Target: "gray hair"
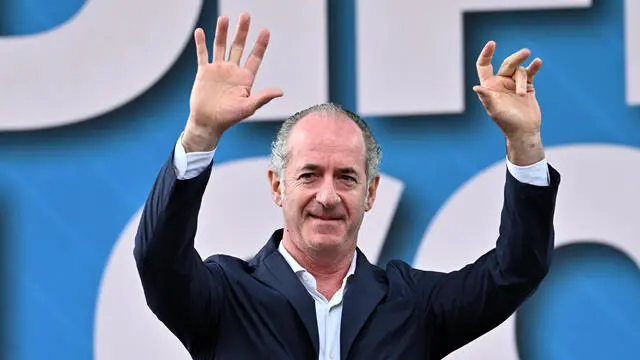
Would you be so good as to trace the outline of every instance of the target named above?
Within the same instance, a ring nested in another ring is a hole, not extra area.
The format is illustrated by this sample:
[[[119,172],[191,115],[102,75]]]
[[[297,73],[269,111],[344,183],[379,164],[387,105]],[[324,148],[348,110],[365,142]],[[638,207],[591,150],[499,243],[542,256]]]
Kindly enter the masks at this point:
[[[320,113],[336,115],[342,115],[356,123],[362,132],[366,149],[366,168],[365,170],[368,184],[378,174],[382,151],[367,123],[356,114],[334,103],[322,103],[300,111],[285,120],[281,126],[273,143],[271,149],[271,168],[278,176],[283,181],[284,171],[288,161],[289,150],[287,146],[287,140],[291,131],[297,122],[307,115],[314,113]]]

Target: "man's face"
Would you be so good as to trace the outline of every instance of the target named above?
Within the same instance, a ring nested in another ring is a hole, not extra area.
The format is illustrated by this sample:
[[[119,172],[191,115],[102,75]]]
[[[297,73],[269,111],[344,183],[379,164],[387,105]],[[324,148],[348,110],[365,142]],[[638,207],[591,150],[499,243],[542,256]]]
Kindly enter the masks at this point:
[[[341,115],[313,113],[306,116],[295,125],[290,134],[287,143],[289,155],[284,172],[284,194],[280,192],[280,181],[275,173],[269,172],[275,202],[283,208],[285,227],[287,234],[298,248],[316,251],[331,250],[354,247],[365,212],[372,207],[379,179],[378,177],[368,185],[365,172],[366,160],[365,144],[361,130],[353,121]]]

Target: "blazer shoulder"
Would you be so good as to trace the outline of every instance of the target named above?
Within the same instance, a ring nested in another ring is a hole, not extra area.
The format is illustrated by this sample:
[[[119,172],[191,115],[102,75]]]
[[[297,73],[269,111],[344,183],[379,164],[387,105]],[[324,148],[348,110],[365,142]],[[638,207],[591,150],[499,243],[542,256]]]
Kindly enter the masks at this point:
[[[240,258],[224,254],[216,254],[208,256],[204,262],[208,266],[215,266],[220,268],[223,272],[228,273],[245,273],[249,274],[253,271],[253,267],[246,261]]]
[[[397,285],[402,284],[409,287],[418,293],[424,293],[425,288],[431,287],[444,276],[444,273],[440,272],[418,269],[411,266],[403,260],[392,260],[387,265],[386,272],[389,283]]]

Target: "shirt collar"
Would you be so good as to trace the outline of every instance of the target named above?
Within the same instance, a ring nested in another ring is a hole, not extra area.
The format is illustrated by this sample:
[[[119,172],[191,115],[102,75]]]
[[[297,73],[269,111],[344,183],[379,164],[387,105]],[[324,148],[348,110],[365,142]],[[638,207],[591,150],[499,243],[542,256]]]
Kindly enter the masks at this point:
[[[290,254],[285,248],[281,240],[278,247],[278,250],[285,260],[296,274],[309,272],[299,264]],[[352,275],[355,273],[357,256],[357,251],[354,251],[354,253],[350,267],[345,277],[345,281]]]

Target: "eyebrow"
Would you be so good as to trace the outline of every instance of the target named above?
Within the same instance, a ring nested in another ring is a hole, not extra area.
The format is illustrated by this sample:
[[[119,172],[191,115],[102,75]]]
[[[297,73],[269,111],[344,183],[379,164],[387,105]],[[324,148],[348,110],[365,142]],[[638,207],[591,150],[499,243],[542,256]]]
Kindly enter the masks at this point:
[[[312,164],[305,164],[303,167],[298,170],[298,172],[312,171],[316,171],[320,168],[318,165]]]
[[[358,174],[356,170],[354,168],[350,167],[344,167],[346,168],[342,168],[338,169],[338,172],[342,174],[356,175]]]
[[[303,167],[298,170],[298,173],[308,171],[316,171],[320,169],[320,166],[319,166],[315,164],[305,164]],[[352,167],[345,167],[337,169],[339,170],[336,171],[341,174],[358,175],[358,172]]]

